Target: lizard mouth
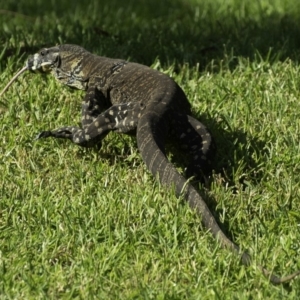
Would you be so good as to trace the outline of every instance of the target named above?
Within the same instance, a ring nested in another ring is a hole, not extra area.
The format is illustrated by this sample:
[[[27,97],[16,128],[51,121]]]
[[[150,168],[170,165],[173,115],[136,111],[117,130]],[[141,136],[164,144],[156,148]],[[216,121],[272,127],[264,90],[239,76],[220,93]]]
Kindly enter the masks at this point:
[[[48,61],[43,61],[42,57],[38,54],[34,54],[34,55],[29,57],[26,64],[27,69],[34,72],[50,72],[51,70],[52,62]]]

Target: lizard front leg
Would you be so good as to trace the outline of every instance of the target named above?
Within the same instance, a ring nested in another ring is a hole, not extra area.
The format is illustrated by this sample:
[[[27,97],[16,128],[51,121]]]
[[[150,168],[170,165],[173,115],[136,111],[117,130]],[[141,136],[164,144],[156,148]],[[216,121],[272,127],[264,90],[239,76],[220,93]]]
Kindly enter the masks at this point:
[[[52,131],[42,131],[37,137],[37,139],[51,137],[69,139],[74,143],[86,147],[90,147],[98,143],[111,131],[115,131],[123,133],[127,133],[136,129],[137,124],[140,113],[144,106],[139,103],[124,103],[114,105],[93,119],[89,118],[89,122],[84,123],[83,128],[72,126],[63,127]]]

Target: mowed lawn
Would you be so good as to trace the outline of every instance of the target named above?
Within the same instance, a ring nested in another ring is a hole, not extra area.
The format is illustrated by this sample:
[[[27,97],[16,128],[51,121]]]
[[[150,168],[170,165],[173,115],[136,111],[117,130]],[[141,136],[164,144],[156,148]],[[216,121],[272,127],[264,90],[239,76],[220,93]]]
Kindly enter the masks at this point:
[[[164,189],[147,170],[140,156],[134,138],[111,133],[104,141],[101,149],[82,149],[67,141],[49,139],[33,141],[38,132],[80,122],[80,104],[83,93],[60,85],[51,77],[44,77],[30,73],[22,75],[0,100],[0,299],[255,299],[300,299],[300,277],[285,285],[273,286],[260,272],[256,265],[262,264],[278,275],[286,275],[300,269],[300,152],[299,148],[300,116],[300,69],[298,64],[300,56],[300,5],[294,0],[129,0],[91,1],[41,0],[0,0],[0,91],[23,65],[28,57],[42,47],[65,43],[78,44],[99,55],[125,59],[149,65],[173,77],[185,91],[193,107],[194,114],[210,128],[218,148],[210,184],[205,187],[199,185],[219,223],[229,237],[252,255],[253,261],[249,267],[242,266],[238,257],[220,246],[201,224],[201,219],[180,199],[176,198],[173,191]],[[171,158],[182,173],[185,166],[170,154]]]

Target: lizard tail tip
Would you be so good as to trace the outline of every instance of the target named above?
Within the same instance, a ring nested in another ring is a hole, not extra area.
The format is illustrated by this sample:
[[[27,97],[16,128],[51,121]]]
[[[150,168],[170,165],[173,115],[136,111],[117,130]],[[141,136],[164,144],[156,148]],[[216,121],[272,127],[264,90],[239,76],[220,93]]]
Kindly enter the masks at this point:
[[[270,272],[265,269],[263,269],[263,272],[264,276],[269,277],[270,282],[275,285],[283,284],[288,282],[300,275],[300,270],[297,271],[289,275],[283,277],[279,277],[275,275],[274,275]]]

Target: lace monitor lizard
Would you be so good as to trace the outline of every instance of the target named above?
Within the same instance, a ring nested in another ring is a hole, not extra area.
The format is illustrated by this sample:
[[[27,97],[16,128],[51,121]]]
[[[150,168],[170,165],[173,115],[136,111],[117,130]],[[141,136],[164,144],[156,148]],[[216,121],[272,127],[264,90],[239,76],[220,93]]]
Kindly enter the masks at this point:
[[[214,145],[211,135],[204,125],[192,117],[190,105],[183,91],[169,76],[143,65],[122,60],[96,56],[79,46],[66,44],[43,49],[29,58],[24,68],[14,78],[25,70],[40,73],[51,73],[59,82],[73,88],[85,90],[86,94],[82,102],[82,128],[71,126],[63,127],[55,130],[43,131],[38,135],[37,139],[49,137],[68,139],[81,146],[92,146],[98,143],[111,131],[136,135],[138,147],[143,160],[153,175],[158,177],[162,184],[169,187],[174,185],[177,196],[181,195],[186,199],[191,208],[196,210],[200,214],[204,225],[220,243],[223,247],[228,248],[241,256],[242,263],[249,265],[252,259],[246,252],[242,253],[237,245],[232,242],[223,232],[205,202],[190,182],[185,179],[167,159],[165,152],[165,140],[170,139],[181,146],[191,159],[187,171],[187,177],[197,173],[204,173],[210,169],[210,161],[214,152]],[[274,284],[284,283],[299,275],[299,271],[285,277],[277,277],[260,265],[260,270]]]

